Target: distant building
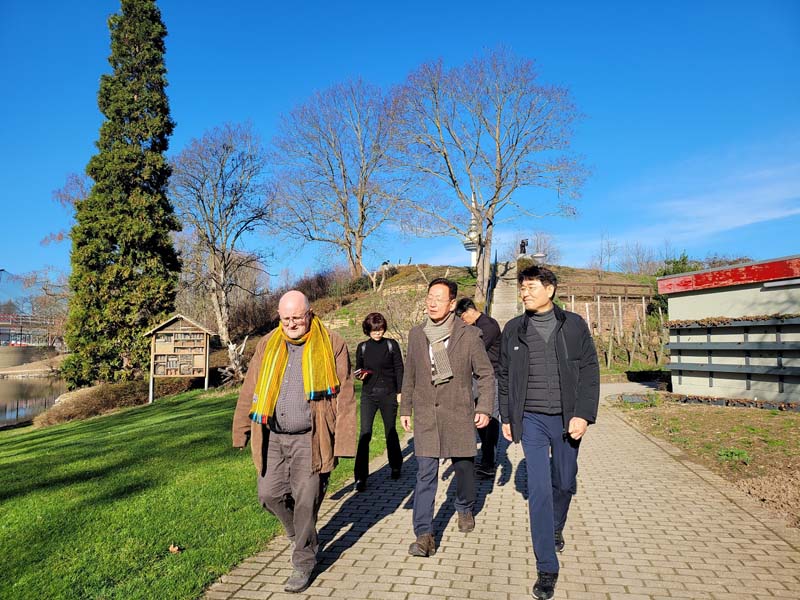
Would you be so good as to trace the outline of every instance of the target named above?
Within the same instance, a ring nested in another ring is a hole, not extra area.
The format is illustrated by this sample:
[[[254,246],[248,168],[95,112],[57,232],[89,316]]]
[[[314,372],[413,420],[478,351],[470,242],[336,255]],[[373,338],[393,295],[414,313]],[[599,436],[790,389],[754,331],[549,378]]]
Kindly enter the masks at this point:
[[[658,279],[658,292],[668,296],[668,309],[670,321],[670,364],[673,392],[680,394],[726,398],[759,399],[773,404],[800,403],[800,255],[663,277]]]

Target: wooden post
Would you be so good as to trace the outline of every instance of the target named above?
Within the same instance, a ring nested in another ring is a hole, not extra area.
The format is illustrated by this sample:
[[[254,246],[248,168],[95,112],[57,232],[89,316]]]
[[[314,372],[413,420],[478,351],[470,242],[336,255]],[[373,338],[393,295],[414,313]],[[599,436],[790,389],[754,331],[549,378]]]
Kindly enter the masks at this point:
[[[623,337],[624,331],[623,307],[622,301],[622,297],[618,295],[619,319],[619,328],[618,333],[621,339],[622,335]]]
[[[575,297],[574,295],[575,294],[571,295],[571,311],[574,312],[575,312]]]
[[[205,351],[206,357],[205,371],[204,390],[208,391],[209,371],[210,337],[206,332],[205,337]]]
[[[585,308],[587,325],[589,328],[590,332],[592,331],[592,327],[590,314],[589,303],[585,301]]]
[[[155,336],[151,336],[151,341],[150,371],[148,404],[152,404],[154,400],[154,368],[155,346]]]
[[[646,318],[646,305],[645,298],[646,297],[642,296],[642,319],[645,320]]]
[[[602,324],[601,309],[600,296],[599,293],[596,297],[597,311],[597,325],[598,331],[602,331]]]
[[[612,301],[611,305],[612,309],[612,317],[610,333],[610,337],[613,338],[614,336],[614,330],[617,326],[617,312],[616,307]],[[620,335],[619,329],[617,327],[617,335]]]

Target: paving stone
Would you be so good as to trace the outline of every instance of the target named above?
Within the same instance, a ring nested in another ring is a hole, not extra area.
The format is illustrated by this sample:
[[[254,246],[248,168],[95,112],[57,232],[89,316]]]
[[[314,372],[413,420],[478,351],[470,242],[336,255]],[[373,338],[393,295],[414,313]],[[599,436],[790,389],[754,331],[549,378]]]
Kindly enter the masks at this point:
[[[613,408],[602,402],[599,417],[582,443],[578,489],[570,511],[556,597],[560,600],[662,600],[680,598],[717,600],[747,597],[800,598],[800,531],[787,527],[755,502],[713,473],[689,462],[683,451],[632,429]],[[417,465],[408,457],[400,481],[389,480],[385,455],[372,462],[369,490],[364,494],[338,493],[323,502],[318,523],[322,548],[314,581],[304,594],[286,594],[282,589],[291,572],[288,539],[280,535],[262,552],[246,560],[206,590],[205,600],[296,600],[300,598],[347,598],[351,600],[445,600],[450,599],[529,600],[536,573],[524,496],[526,476],[519,466],[523,456],[520,446],[500,442],[498,474],[494,482],[477,482],[480,509],[476,516],[476,531],[466,535],[458,532],[452,501],[454,486],[452,472],[442,481],[449,464],[441,468],[437,499],[437,554],[428,558],[410,557],[406,550],[413,539],[410,504]],[[637,384],[602,386],[603,394],[637,389]]]

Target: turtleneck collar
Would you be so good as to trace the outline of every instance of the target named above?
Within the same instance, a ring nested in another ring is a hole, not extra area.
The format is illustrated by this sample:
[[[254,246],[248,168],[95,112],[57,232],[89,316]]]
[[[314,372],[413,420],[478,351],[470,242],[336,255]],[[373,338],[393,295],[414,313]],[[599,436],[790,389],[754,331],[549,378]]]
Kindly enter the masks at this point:
[[[551,307],[548,311],[540,312],[525,311],[528,318],[538,321],[547,321],[555,319],[555,314],[554,307]]]

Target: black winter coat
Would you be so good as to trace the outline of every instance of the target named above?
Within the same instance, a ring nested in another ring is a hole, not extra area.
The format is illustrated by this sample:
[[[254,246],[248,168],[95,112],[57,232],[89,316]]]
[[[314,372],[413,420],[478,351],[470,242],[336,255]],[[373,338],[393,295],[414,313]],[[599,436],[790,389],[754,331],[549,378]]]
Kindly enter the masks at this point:
[[[554,304],[556,320],[556,351],[558,360],[563,422],[566,431],[571,417],[581,417],[591,424],[596,421],[599,399],[599,367],[595,347],[587,325],[578,314],[563,310]],[[498,380],[500,411],[502,423],[511,425],[513,442],[521,440],[524,406],[527,392],[529,357],[526,335],[529,318],[524,314],[509,321],[502,332],[500,354],[500,371]]]

